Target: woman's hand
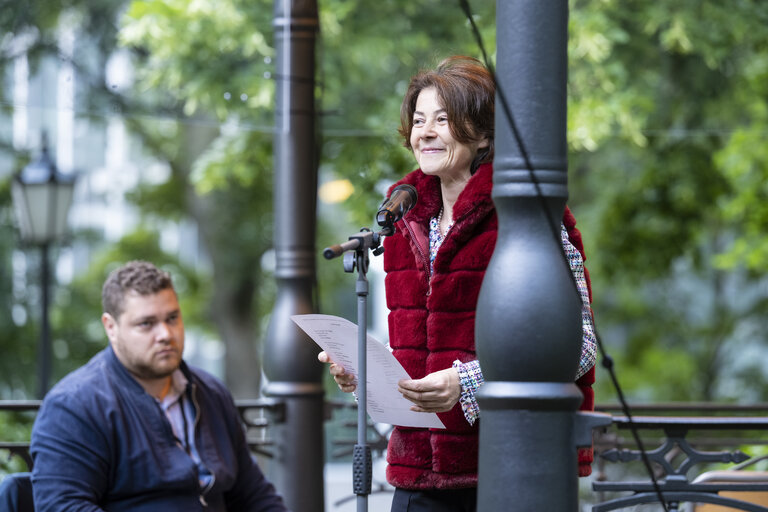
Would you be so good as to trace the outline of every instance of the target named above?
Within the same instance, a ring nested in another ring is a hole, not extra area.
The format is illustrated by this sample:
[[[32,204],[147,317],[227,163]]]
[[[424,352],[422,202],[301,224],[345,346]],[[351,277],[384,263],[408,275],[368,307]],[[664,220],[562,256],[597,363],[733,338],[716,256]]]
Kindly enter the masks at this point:
[[[342,392],[353,392],[356,388],[356,380],[354,376],[346,373],[343,367],[333,362],[324,350],[318,354],[318,360],[323,363],[330,363],[329,371],[332,376]]]
[[[398,384],[398,391],[407,399],[415,404],[410,410],[418,412],[445,412],[451,410],[458,401],[461,395],[461,386],[458,372],[454,367],[434,372],[421,379],[413,380],[401,380]]]

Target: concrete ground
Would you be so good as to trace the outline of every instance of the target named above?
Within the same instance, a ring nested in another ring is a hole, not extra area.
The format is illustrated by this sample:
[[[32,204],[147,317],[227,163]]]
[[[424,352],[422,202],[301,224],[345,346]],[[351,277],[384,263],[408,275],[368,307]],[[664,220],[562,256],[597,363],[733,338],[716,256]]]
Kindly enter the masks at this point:
[[[339,463],[326,463],[324,471],[325,491],[325,512],[355,512],[357,508],[357,497],[353,492],[353,470],[351,462]],[[368,512],[390,512],[393,488],[386,483],[384,471],[387,464],[382,460],[374,461],[372,485],[372,490],[376,491],[384,487],[385,492],[373,492],[368,497]]]

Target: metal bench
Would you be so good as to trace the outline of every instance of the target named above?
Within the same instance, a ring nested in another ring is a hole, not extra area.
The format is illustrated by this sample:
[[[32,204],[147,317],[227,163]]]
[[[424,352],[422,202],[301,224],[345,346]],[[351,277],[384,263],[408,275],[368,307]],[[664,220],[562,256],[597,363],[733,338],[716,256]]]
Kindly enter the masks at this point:
[[[749,456],[740,451],[703,451],[693,447],[687,438],[689,430],[746,431],[758,430],[764,432],[768,429],[768,419],[761,417],[689,417],[637,416],[632,422],[638,431],[663,430],[665,437],[664,442],[658,447],[646,452],[649,460],[661,470],[657,483],[670,512],[678,511],[681,503],[711,504],[751,512],[768,512],[768,507],[744,500],[746,493],[768,493],[768,480],[735,479],[728,481],[720,481],[713,479],[696,479],[689,481],[687,474],[694,466],[704,463],[740,463],[749,460]],[[658,495],[652,481],[595,481],[592,489],[599,492],[627,492],[631,494],[606,501],[592,506],[592,512],[604,512],[658,502]],[[621,448],[611,448],[598,455],[611,462],[628,462],[641,460],[641,451]],[[613,416],[613,424],[619,429],[630,429],[630,420],[623,416]],[[681,462],[676,465],[674,461],[681,458]]]

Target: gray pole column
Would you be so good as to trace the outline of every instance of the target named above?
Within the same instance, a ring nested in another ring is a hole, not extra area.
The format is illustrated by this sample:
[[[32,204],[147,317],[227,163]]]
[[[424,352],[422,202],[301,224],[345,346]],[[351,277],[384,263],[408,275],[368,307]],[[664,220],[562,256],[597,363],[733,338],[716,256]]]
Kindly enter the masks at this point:
[[[40,246],[41,252],[41,301],[42,305],[40,345],[39,349],[38,360],[39,381],[38,386],[38,398],[42,400],[49,389],[51,370],[51,351],[50,318],[49,310],[50,304],[50,273],[49,250],[49,243],[45,242]]]
[[[566,98],[568,0],[497,0],[497,81],[494,176],[493,196],[499,219],[498,241],[481,289],[476,320],[477,351],[486,383],[477,393],[481,410],[480,433],[478,510],[574,511],[578,510],[575,417],[582,395],[574,383],[581,347],[580,303],[558,238],[567,194]],[[521,150],[500,94],[506,99],[526,151]],[[529,172],[526,154],[534,172]]]
[[[266,395],[280,399],[285,405],[285,421],[276,425],[274,431],[276,474],[272,477],[276,486],[293,512],[315,512],[324,510],[323,475],[323,405],[322,366],[316,359],[318,348],[290,319],[290,315],[314,313],[313,290],[315,283],[315,235],[317,175],[315,133],[315,39],[318,26],[317,3],[313,0],[274,0],[275,43],[277,52],[276,67],[276,110],[274,148],[275,168],[275,234],[277,297],[267,333],[264,356],[264,372],[269,381],[264,391]]]

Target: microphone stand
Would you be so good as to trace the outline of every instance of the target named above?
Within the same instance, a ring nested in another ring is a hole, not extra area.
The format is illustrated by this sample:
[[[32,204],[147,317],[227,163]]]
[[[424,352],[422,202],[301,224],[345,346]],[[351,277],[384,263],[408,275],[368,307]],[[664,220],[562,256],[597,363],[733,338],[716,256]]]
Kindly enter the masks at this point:
[[[382,237],[391,235],[395,231],[392,223],[387,223],[381,231],[375,232],[363,227],[360,232],[349,237],[349,241],[323,249],[323,255],[328,260],[343,254],[343,265],[345,272],[351,273],[357,268],[358,278],[356,282],[358,331],[358,390],[357,443],[354,447],[353,456],[353,489],[357,497],[357,512],[368,512],[368,497],[371,493],[372,483],[372,461],[371,450],[367,443],[367,302],[369,284],[366,276],[369,263],[368,251],[372,250],[374,257],[384,253],[384,248],[380,246]]]

